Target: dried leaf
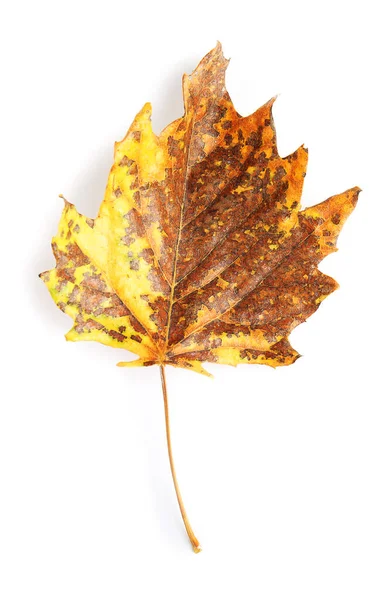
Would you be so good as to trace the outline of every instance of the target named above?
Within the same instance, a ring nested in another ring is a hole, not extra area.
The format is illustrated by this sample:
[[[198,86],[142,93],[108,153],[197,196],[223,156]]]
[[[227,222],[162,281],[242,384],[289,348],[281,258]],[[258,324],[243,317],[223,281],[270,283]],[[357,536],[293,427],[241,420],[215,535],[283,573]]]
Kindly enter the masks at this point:
[[[317,269],[318,262],[335,249],[336,240],[343,223],[355,206],[359,189],[354,188],[299,213],[300,200],[307,163],[307,151],[303,146],[285,158],[279,157],[271,111],[273,99],[247,118],[238,115],[225,88],[225,70],[228,63],[219,45],[201,61],[194,73],[183,78],[185,115],[171,124],[158,137],[151,131],[151,106],[147,103],[135,119],[124,139],[115,145],[115,159],[98,217],[94,221],[81,215],[66,201],[53,249],[58,266],[41,275],[57,305],[74,319],[74,326],[66,336],[69,341],[92,340],[131,351],[140,357],[133,365],[169,364],[203,372],[202,362],[266,364],[275,366],[292,364],[299,355],[289,344],[288,335],[295,326],[307,319],[337,286],[335,281]]]
[[[95,221],[80,215],[72,204],[66,202],[53,246],[57,267],[41,275],[57,305],[75,321],[66,338],[73,341],[92,340],[127,350],[139,356],[137,361],[119,364],[127,366],[171,365],[205,373],[202,363],[289,365],[300,356],[287,340],[292,329],[308,318],[337,286],[334,280],[318,270],[317,265],[328,254],[335,251],[336,240],[345,220],[354,208],[360,190],[356,187],[305,210],[300,211],[300,201],[307,164],[307,151],[303,146],[285,158],[279,157],[272,117],[273,99],[247,118],[237,113],[225,88],[225,70],[228,63],[219,44],[201,62],[195,71],[183,79],[185,114],[165,128],[159,137],[152,132],[151,106],[147,103],[136,117],[124,139],[115,145],[115,161],[110,173],[104,199]]]

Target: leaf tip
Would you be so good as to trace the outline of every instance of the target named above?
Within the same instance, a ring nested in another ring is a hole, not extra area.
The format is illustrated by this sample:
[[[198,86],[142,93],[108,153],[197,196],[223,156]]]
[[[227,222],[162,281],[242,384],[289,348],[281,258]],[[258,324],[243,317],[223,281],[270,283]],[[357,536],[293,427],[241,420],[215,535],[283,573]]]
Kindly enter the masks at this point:
[[[221,54],[223,53],[222,45],[219,39],[218,41],[217,39],[215,47],[211,51],[211,52]]]
[[[146,102],[143,107],[141,113],[142,111],[142,115],[143,114],[151,116],[152,110],[152,106],[151,102]]]
[[[350,189],[351,196],[352,194],[351,201],[353,204],[354,207],[357,203],[359,195],[362,191],[362,189],[358,186],[356,186]]]
[[[59,196],[57,196],[63,200],[65,209],[68,209],[74,206],[74,205],[67,200],[64,196],[65,195],[59,194]]]
[[[210,52],[216,53],[214,54],[218,54],[222,57],[225,58],[224,55],[222,45],[220,41],[218,39],[216,42],[215,48]]]
[[[226,67],[227,67],[230,61],[230,58],[226,58],[224,54],[223,48],[221,42],[218,40],[217,39],[216,45],[212,52],[217,55],[221,60],[225,61],[225,63]]]
[[[141,358],[130,361],[120,361],[120,362],[116,364],[116,366],[121,367],[130,367],[130,368],[134,367],[151,366],[152,362],[146,363],[145,365],[145,361]]]
[[[39,272],[38,276],[44,283],[48,282],[50,275],[50,271],[45,271],[40,273]]]

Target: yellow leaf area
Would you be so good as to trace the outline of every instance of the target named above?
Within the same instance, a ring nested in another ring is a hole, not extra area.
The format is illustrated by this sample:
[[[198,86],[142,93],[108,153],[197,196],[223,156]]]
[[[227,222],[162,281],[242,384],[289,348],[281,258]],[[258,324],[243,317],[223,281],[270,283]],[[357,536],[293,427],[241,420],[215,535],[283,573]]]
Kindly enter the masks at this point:
[[[289,365],[300,356],[287,341],[291,330],[309,317],[337,286],[334,280],[318,270],[317,265],[327,255],[336,250],[336,240],[345,220],[354,208],[360,189],[354,188],[305,210],[300,211],[300,201],[307,162],[307,151],[303,146],[285,158],[279,157],[272,115],[273,99],[248,117],[242,117],[237,113],[225,88],[225,71],[228,63],[219,44],[200,63],[192,75],[183,77],[184,116],[170,124],[157,137],[151,127],[151,106],[147,103],[137,116],[123,140],[115,145],[115,158],[102,204],[95,221],[80,215],[72,204],[66,202],[53,247],[57,267],[41,274],[55,302],[75,323],[66,338],[73,341],[90,340],[129,350],[140,358],[121,366],[168,364],[206,373],[201,363]]]

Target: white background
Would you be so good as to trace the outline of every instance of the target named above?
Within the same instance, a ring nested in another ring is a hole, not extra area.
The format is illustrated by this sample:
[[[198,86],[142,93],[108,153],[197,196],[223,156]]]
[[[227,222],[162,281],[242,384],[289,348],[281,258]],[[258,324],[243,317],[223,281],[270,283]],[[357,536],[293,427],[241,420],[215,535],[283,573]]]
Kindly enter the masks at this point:
[[[0,597],[4,600],[244,599],[285,600],[387,600],[389,596],[389,412],[387,388],[387,342],[388,105],[388,36],[384,2],[210,2],[8,2],[1,14],[1,261],[2,336],[0,430]],[[61,192],[86,215],[95,216],[103,195],[115,140],[120,139],[145,100],[153,102],[155,131],[182,114],[181,75],[192,70],[219,38],[230,61],[227,85],[238,110],[245,116],[279,92],[274,111],[280,154],[286,155],[305,142],[311,154],[303,197],[306,206],[358,184],[364,191],[339,240],[339,251],[322,262],[322,268],[342,285],[290,339],[304,357],[287,368],[209,366],[216,379],[167,368],[174,450],[179,479],[190,519],[204,551],[193,555],[181,523],[168,466],[158,368],[127,370],[114,366],[128,354],[94,343],[66,344],[63,336],[72,323],[53,303],[37,273],[54,266],[50,245],[62,209]]]

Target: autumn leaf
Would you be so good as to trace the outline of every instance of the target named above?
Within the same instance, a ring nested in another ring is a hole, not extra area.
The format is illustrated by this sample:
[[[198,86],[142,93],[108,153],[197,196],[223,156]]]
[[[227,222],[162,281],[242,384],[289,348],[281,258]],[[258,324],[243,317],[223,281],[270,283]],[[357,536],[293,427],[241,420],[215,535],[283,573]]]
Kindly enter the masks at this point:
[[[307,164],[307,151],[303,146],[285,158],[279,157],[272,115],[273,99],[248,117],[242,117],[237,113],[225,88],[225,71],[228,63],[219,44],[200,63],[192,75],[183,77],[184,116],[171,123],[157,136],[151,127],[151,106],[147,103],[137,116],[123,140],[115,144],[115,158],[98,216],[94,220],[80,215],[72,204],[66,202],[53,244],[56,268],[41,274],[55,302],[75,322],[65,338],[72,341],[91,340],[130,351],[140,358],[119,366],[141,366],[160,365],[164,392],[169,452],[174,480],[185,525],[189,528],[176,481],[171,453],[164,365],[173,365],[206,374],[202,363],[290,365],[300,356],[287,340],[292,329],[308,318],[337,286],[333,279],[319,271],[317,263],[336,249],[336,240],[345,221],[355,206],[360,189],[355,187],[305,210],[300,210],[300,201]],[[188,533],[195,550],[199,545],[190,529]]]

